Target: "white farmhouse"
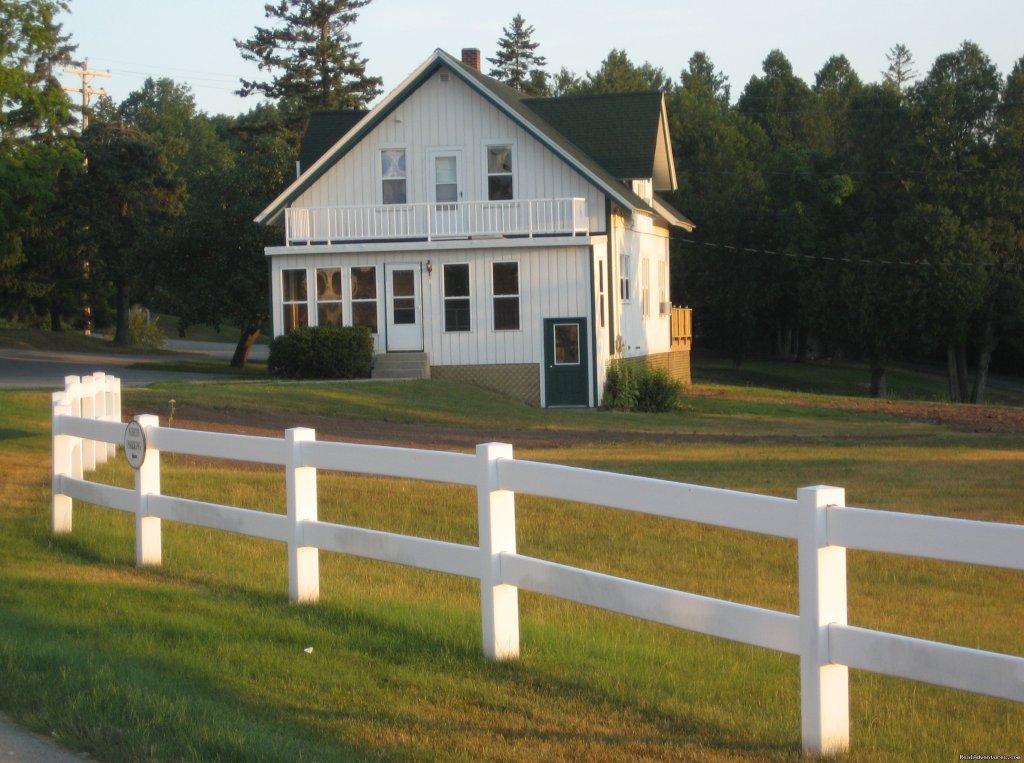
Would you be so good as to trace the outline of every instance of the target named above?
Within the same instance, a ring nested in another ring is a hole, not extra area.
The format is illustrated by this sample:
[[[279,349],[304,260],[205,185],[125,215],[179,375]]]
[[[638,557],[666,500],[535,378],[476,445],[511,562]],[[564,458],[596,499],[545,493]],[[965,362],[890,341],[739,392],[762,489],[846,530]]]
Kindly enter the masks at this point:
[[[316,159],[256,218],[261,224],[284,223],[286,245],[266,248],[271,268],[275,336],[301,325],[368,325],[375,334],[378,374],[397,359],[411,359],[434,378],[460,379],[495,388],[542,406],[598,406],[607,366],[612,359],[644,358],[689,381],[690,313],[669,303],[669,233],[672,226],[692,231],[693,224],[658,198],[655,192],[675,190],[676,178],[664,99],[658,92],[530,99],[479,72],[479,50],[466,49],[460,61],[438,49],[373,110],[315,115],[303,146]]]

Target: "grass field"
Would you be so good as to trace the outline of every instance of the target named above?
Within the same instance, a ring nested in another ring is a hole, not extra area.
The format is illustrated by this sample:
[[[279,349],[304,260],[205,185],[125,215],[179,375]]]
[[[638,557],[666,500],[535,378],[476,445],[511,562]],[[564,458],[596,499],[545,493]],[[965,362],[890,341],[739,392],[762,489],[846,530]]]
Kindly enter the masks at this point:
[[[751,760],[792,760],[800,757],[798,664],[794,658],[522,593],[523,657],[510,664],[492,664],[481,657],[478,591],[470,581],[334,555],[322,554],[321,603],[310,608],[288,605],[285,551],[280,545],[165,523],[163,567],[135,568],[132,517],[76,503],[74,534],[54,538],[48,530],[49,448],[48,394],[0,391],[0,700],[0,711],[100,760]],[[284,426],[314,425],[321,435],[420,445],[441,437],[510,441],[518,456],[792,497],[799,486],[826,483],[846,487],[848,504],[1015,523],[1023,522],[1024,427],[1013,409],[991,409],[963,418],[953,406],[877,403],[752,387],[698,384],[679,413],[660,415],[536,410],[475,389],[433,382],[292,384],[245,381],[164,385],[125,392],[126,410],[165,414],[172,398],[179,421],[280,433]],[[524,553],[702,594],[793,612],[797,610],[795,543],[520,495],[517,499],[519,548]],[[850,623],[1024,656],[1024,574],[851,551],[849,557]],[[1024,710],[1017,704],[851,671],[852,760],[955,760],[962,754],[1024,755]],[[333,521],[473,544],[476,500],[469,489],[347,475],[320,477],[321,516]],[[165,455],[162,492],[278,512],[284,511],[282,471]],[[120,458],[98,471],[100,480],[129,485],[131,472]]]

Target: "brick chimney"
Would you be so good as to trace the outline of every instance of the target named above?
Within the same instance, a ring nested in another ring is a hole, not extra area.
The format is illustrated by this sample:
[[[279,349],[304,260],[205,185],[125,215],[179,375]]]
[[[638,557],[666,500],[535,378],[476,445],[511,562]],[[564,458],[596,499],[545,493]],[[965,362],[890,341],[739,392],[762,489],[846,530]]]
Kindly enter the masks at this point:
[[[481,68],[481,59],[480,50],[476,48],[463,48],[461,54],[461,59],[463,64],[479,72]]]

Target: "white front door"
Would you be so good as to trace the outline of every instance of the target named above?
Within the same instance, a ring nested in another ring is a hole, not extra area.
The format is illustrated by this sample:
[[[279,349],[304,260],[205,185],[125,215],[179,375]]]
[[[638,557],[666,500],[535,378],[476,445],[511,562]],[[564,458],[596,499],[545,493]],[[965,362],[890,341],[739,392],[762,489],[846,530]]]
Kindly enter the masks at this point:
[[[431,150],[428,156],[431,174],[431,200],[433,204],[431,224],[433,237],[460,236],[462,227],[459,216],[459,203],[462,199],[462,155],[460,150],[455,149]]]
[[[423,351],[423,337],[420,298],[420,264],[410,265],[385,265],[386,317],[386,351]]]

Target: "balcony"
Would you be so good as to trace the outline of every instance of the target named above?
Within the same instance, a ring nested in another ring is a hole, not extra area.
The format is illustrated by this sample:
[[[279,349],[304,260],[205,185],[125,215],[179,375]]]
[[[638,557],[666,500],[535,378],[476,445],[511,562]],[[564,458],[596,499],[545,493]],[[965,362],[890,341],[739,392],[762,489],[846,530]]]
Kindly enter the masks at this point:
[[[287,246],[382,241],[429,241],[475,238],[525,237],[567,235],[589,235],[590,229],[586,199],[582,198],[520,200],[308,208],[289,208],[285,210],[285,233]]]
[[[671,307],[671,320],[670,324],[671,338],[671,348],[673,351],[680,350],[688,350],[692,348],[692,342],[693,338],[692,329],[692,308],[685,308]]]

